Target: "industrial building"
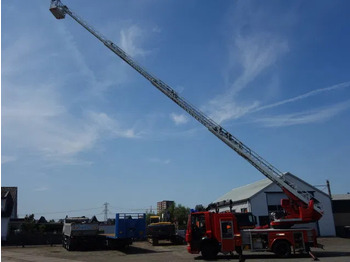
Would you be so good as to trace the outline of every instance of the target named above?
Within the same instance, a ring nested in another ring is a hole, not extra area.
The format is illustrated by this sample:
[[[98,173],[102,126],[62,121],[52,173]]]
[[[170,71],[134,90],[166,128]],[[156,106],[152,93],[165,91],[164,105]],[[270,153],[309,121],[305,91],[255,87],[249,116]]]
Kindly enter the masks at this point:
[[[260,181],[234,189],[220,197],[214,201],[216,207],[220,212],[232,209],[232,211],[239,212],[251,212],[256,216],[258,225],[266,225],[269,221],[269,213],[277,211],[281,211],[281,199],[287,198],[281,188],[270,180],[268,178]],[[322,203],[324,213],[321,219],[314,223],[309,224],[307,225],[313,227],[316,229],[320,236],[335,236],[335,228],[331,200],[328,194],[327,194],[290,173],[287,173],[283,175],[298,188],[308,192]],[[306,225],[298,225],[298,227],[304,226]]]
[[[350,193],[346,194],[340,194],[332,195],[333,212],[336,231],[338,236],[345,237],[350,237]]]

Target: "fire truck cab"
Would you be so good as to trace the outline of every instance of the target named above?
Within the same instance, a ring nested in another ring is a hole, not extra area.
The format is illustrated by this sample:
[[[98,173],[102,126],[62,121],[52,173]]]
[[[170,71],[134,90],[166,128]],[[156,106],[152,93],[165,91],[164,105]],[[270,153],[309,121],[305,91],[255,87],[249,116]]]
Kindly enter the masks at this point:
[[[203,257],[208,258],[214,258],[219,252],[228,253],[236,251],[240,254],[242,244],[236,217],[231,213],[196,212],[189,214],[188,228],[186,234],[186,240],[188,244],[187,248],[188,252],[195,254],[202,253]]]

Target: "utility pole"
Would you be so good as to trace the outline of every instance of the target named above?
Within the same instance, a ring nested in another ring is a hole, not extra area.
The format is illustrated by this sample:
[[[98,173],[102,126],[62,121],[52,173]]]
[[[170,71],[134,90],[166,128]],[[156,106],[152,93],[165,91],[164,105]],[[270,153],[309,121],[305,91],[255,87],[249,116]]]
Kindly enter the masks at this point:
[[[107,223],[108,217],[108,207],[109,203],[105,202],[104,205],[104,222]]]
[[[331,200],[332,198],[331,189],[330,188],[330,184],[329,180],[326,180],[326,186],[327,184],[328,193]]]

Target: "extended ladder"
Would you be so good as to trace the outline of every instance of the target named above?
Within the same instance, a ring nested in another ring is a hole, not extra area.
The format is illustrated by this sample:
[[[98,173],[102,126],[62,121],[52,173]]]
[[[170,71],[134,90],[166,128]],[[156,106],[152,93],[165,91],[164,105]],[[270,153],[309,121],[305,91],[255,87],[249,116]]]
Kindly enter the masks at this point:
[[[311,199],[315,200],[313,196],[308,192],[297,188],[296,185],[287,180],[283,173],[260,156],[218,124],[198,109],[189,103],[169,86],[161,80],[149,73],[141,66],[137,63],[126,53],[122,49],[99,33],[90,26],[82,19],[80,18],[66,6],[62,4],[60,0],[52,0],[51,3],[50,10],[57,19],[63,19],[67,13],[70,16],[98,39],[107,47],[127,63],[148,80],[159,90],[172,100],[208,129],[212,133],[250,163],[264,175],[279,186],[292,194],[307,206]],[[316,200],[313,208],[320,214],[322,214],[322,209],[320,203]]]

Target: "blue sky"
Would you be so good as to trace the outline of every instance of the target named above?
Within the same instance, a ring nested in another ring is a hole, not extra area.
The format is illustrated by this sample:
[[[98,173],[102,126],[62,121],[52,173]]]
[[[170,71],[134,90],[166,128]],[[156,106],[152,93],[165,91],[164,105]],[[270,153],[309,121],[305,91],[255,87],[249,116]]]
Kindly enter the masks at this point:
[[[109,216],[116,212],[143,212],[151,207],[156,208],[156,201],[169,200],[192,208],[197,204],[206,205],[232,189],[265,178],[261,174],[156,89],[72,19],[56,20],[48,10],[50,1],[14,1],[2,1],[1,89],[2,93],[1,122],[2,186],[18,186],[18,212],[20,216],[32,213],[36,216],[57,219],[69,215],[103,216],[103,203],[109,202]],[[324,185],[329,178],[333,193],[349,193],[350,117],[350,3],[346,1],[222,1],[147,0],[141,1],[67,1],[63,2],[101,33],[121,47],[142,65],[177,91],[185,98],[282,171],[289,171],[313,185]]]

